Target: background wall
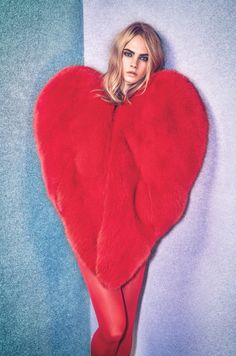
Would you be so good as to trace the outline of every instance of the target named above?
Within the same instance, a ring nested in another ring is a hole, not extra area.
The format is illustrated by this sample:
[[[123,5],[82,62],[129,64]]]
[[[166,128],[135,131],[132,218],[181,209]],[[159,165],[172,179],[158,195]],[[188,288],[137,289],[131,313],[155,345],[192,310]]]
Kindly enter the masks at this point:
[[[234,1],[189,1],[185,0],[139,1],[67,0],[11,1],[1,0],[0,5],[0,181],[0,247],[1,284],[0,289],[0,355],[89,355],[89,340],[96,327],[95,315],[74,257],[64,236],[62,226],[46,196],[42,181],[32,133],[32,112],[37,93],[50,77],[62,67],[76,63],[90,65],[102,71],[106,70],[109,47],[113,36],[125,26],[134,21],[141,20],[152,24],[159,32],[163,40],[167,56],[166,68],[175,68],[190,78],[198,88],[208,109],[210,120],[210,141],[204,166],[192,192],[190,203],[185,217],[161,242],[153,252],[150,262],[140,306],[136,341],[134,347],[136,356],[200,355],[229,356],[236,354],[236,293],[235,222],[236,170],[235,163],[236,146],[234,137],[236,133],[235,114],[236,110],[235,85],[235,20],[236,6]],[[91,331],[89,315],[91,309]]]
[[[62,226],[46,196],[32,133],[32,112],[34,103],[39,90],[54,73],[64,66],[83,62],[83,19],[82,2],[77,0],[4,1],[0,1],[0,79],[0,130],[0,206],[1,229],[0,234],[0,265],[1,269],[0,288],[0,355],[48,355],[88,355],[90,334],[89,299],[74,257],[64,236]]]
[[[235,159],[236,153],[235,137],[236,133],[235,57],[236,15],[236,1],[189,1],[185,0],[149,1],[118,1],[84,0],[84,37],[85,63],[104,71],[108,58],[108,50],[112,39],[116,33],[133,21],[140,20],[152,24],[159,32],[164,42],[167,58],[167,68],[175,68],[190,78],[198,88],[207,106],[210,118],[210,139],[207,156],[200,176],[193,190],[187,213],[184,218],[161,242],[153,254],[149,267],[141,307],[137,333],[136,356],[181,356],[236,355],[236,245],[235,241],[236,173]],[[97,326],[93,310],[91,309],[92,330]]]

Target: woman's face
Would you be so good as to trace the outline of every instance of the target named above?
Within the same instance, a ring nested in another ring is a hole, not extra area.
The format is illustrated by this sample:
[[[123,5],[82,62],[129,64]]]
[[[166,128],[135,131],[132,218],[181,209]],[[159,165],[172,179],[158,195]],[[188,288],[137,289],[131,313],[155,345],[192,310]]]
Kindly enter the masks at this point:
[[[144,77],[147,71],[148,54],[147,48],[145,42],[141,36],[137,34],[131,41],[127,43],[123,50],[122,59],[122,68],[123,82],[124,80],[123,86],[126,92],[128,86],[135,83]]]

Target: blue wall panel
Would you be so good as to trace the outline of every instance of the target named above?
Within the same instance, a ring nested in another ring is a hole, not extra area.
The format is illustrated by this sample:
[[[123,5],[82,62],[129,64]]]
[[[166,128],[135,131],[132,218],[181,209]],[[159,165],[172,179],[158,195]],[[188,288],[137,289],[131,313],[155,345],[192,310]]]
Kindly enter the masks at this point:
[[[27,1],[0,1],[0,74],[1,80],[0,89],[1,93],[0,98],[0,216],[1,221],[0,242],[1,256],[0,265],[1,269],[0,310],[0,355],[88,355],[90,334],[89,299],[85,286],[73,255],[64,234],[62,225],[47,198],[42,180],[32,132],[32,112],[36,97],[40,89],[55,72],[64,66],[83,63],[83,12],[82,1],[76,0],[63,1],[59,0]]]

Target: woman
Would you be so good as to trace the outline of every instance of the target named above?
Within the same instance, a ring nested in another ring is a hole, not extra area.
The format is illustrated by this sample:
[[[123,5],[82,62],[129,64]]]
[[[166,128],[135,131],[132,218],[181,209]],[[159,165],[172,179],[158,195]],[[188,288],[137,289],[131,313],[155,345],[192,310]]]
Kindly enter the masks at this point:
[[[99,326],[92,338],[91,347],[91,355],[130,355],[132,347],[132,336],[138,302],[148,258],[155,243],[169,231],[182,217],[186,208],[191,189],[202,165],[207,146],[208,126],[207,114],[197,90],[187,78],[175,71],[162,69],[164,58],[159,36],[151,26],[137,21],[124,29],[115,39],[112,46],[108,70],[104,75],[89,67],[73,66],[64,69],[55,75],[46,85],[41,92],[36,103],[34,124],[38,153],[41,160],[42,172],[48,194],[65,227],[65,233],[74,252],[89,292],[96,314]]]

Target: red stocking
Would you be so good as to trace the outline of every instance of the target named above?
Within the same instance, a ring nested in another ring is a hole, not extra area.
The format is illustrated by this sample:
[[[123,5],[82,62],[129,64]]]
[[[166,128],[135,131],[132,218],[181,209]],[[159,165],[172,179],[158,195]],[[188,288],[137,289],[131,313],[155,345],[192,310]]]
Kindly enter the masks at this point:
[[[126,308],[127,316],[127,329],[125,334],[121,342],[118,350],[117,355],[122,356],[126,356],[130,355],[132,347],[133,328],[136,317],[137,307],[142,286],[143,282],[146,265],[146,262],[134,277],[126,284],[122,288]]]
[[[77,260],[79,264],[81,272],[88,289],[95,311],[99,326],[92,338],[91,345],[91,356],[112,356],[116,355],[129,356],[132,348],[132,334],[139,294],[141,289],[145,265],[138,272],[126,285],[117,290],[104,288],[99,281],[77,256]]]

